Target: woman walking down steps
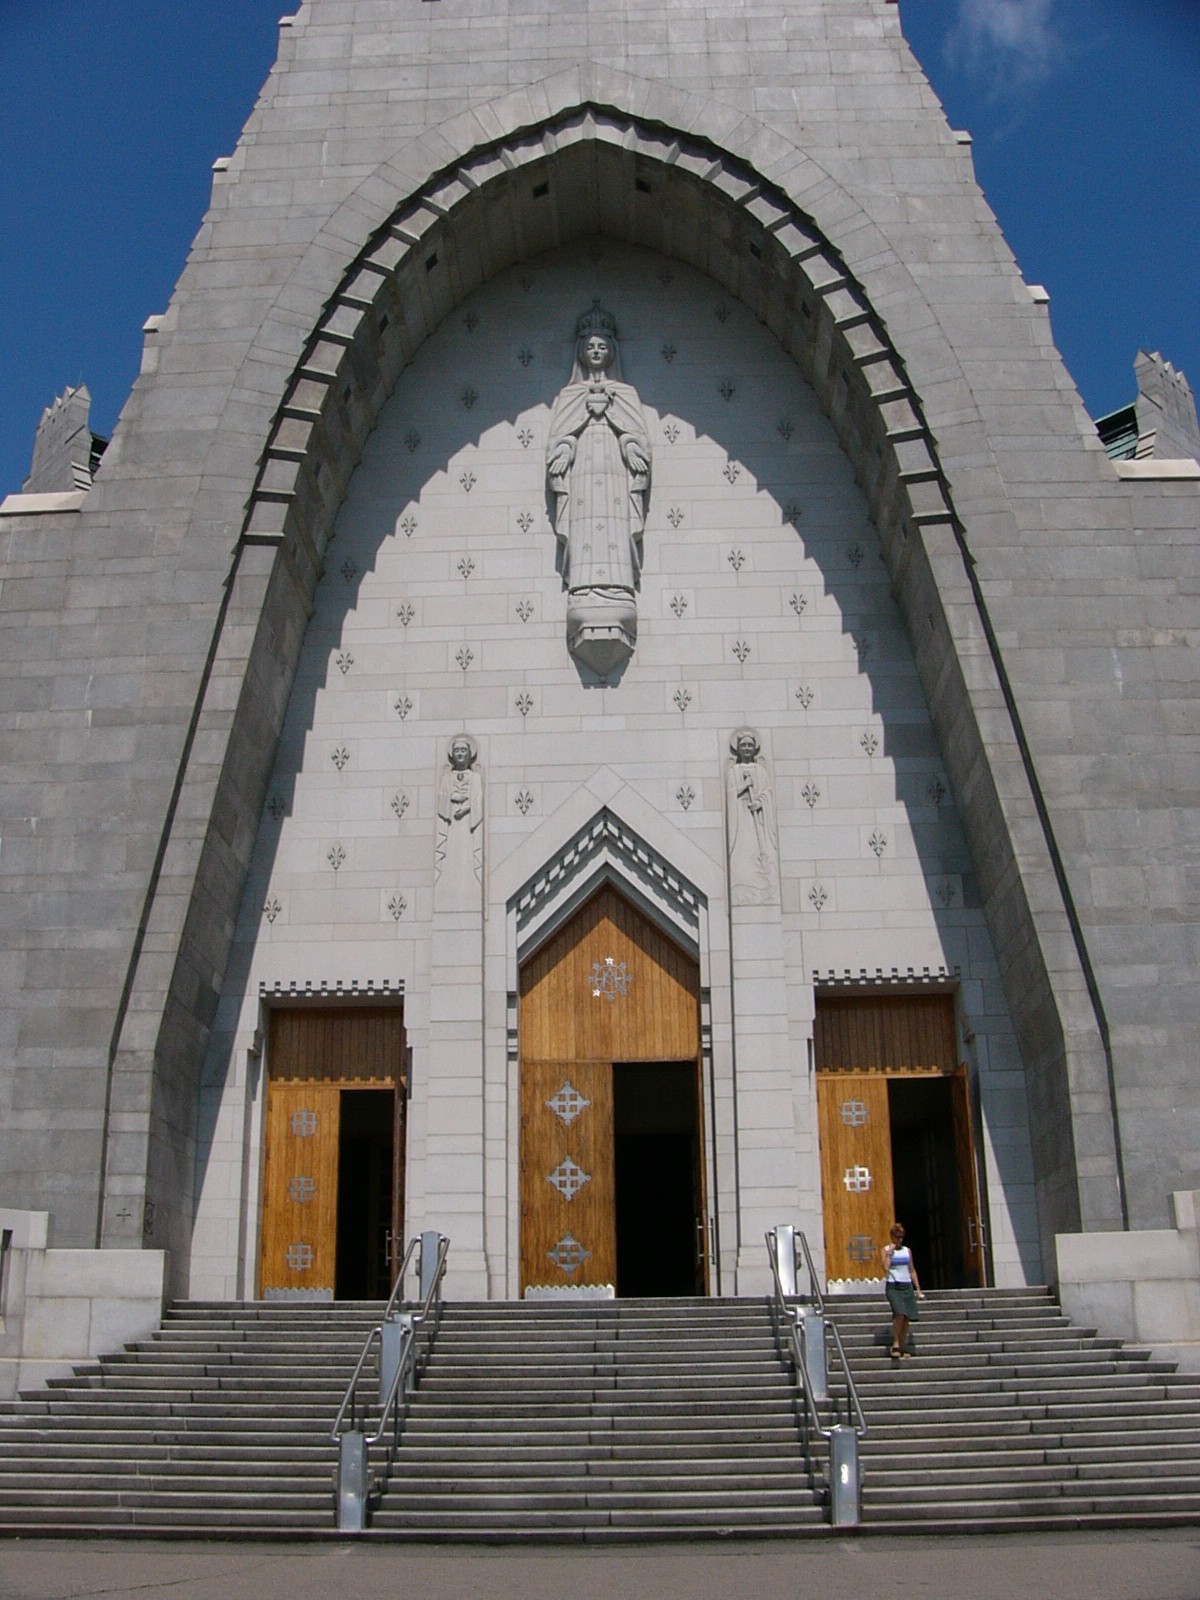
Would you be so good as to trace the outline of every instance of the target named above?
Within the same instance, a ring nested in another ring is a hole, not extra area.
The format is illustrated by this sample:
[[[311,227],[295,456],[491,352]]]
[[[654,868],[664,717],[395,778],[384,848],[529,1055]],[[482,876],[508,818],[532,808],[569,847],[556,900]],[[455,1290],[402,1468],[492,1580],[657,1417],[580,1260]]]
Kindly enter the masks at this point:
[[[890,1230],[890,1243],[883,1248],[882,1254],[885,1270],[887,1298],[893,1315],[890,1355],[892,1360],[909,1359],[911,1354],[907,1347],[910,1324],[920,1318],[916,1300],[924,1298],[916,1271],[911,1248],[905,1245],[905,1229],[897,1222]]]

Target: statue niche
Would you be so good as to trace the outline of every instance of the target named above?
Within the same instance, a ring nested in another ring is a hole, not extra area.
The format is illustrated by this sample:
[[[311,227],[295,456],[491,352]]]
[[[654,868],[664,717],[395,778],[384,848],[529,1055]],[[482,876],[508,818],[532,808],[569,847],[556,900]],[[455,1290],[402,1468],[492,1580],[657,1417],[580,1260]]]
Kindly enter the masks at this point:
[[[616,321],[597,301],[577,320],[575,357],[570,379],[556,399],[547,442],[547,476],[553,502],[555,531],[562,554],[563,583],[567,593],[567,646],[574,657],[605,680],[632,656],[638,631],[636,597],[642,563],[642,543],[651,472],[651,444],[636,388],[621,381]]]

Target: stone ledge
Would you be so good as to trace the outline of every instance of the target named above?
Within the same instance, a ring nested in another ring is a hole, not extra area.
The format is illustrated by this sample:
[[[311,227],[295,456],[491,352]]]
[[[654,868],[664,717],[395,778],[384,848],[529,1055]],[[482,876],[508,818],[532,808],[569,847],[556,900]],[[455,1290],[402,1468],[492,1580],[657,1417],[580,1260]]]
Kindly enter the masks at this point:
[[[65,492],[29,494],[15,493],[8,495],[0,503],[0,516],[25,516],[54,514],[81,511],[87,497],[87,490]]]
[[[1171,460],[1150,458],[1143,460],[1116,460],[1113,464],[1119,478],[1138,481],[1173,481],[1200,480],[1200,463],[1192,459]]]

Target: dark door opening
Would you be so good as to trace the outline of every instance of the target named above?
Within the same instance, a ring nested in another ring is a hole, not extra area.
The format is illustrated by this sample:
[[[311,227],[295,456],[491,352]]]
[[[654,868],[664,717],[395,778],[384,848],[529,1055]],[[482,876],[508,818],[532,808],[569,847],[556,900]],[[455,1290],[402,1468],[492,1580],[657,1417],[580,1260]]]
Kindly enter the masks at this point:
[[[335,1299],[387,1299],[391,1289],[390,1238],[393,1216],[393,1189],[395,1094],[390,1090],[346,1090],[341,1091],[338,1172],[337,1238]]]
[[[963,1259],[962,1186],[958,1169],[952,1079],[943,1075],[888,1079],[895,1216],[904,1225],[923,1287],[936,1289],[972,1286],[979,1281]]]
[[[703,1261],[698,1245],[698,1228],[703,1219],[698,1108],[698,1070],[695,1062],[614,1064],[613,1073],[617,1293],[622,1297],[685,1296],[705,1293]]]

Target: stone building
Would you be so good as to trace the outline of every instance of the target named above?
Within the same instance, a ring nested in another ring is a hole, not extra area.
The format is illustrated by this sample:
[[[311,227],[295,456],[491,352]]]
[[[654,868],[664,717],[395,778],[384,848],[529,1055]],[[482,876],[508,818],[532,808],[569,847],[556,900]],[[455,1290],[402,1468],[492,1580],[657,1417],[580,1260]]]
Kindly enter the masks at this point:
[[[1130,460],[1111,460],[1053,346],[1044,291],[1025,283],[974,179],[969,136],[950,129],[885,0],[578,0],[310,0],[280,24],[279,57],[235,152],[215,165],[210,207],[169,307],[146,323],[142,371],[93,481],[12,496],[0,508],[4,758],[0,876],[0,1197],[13,1245],[69,1250],[96,1329],[122,1329],[122,1283],[141,1307],[150,1255],[173,1293],[215,1298],[377,1294],[395,1239],[436,1227],[453,1238],[449,1293],[484,1298],[611,1282],[619,1293],[759,1293],[765,1226],[799,1223],[836,1283],[873,1277],[890,1220],[903,1211],[932,1284],[1053,1282],[1064,1248],[1087,1279],[1089,1238],[1128,1229],[1129,1297],[1153,1238],[1178,1241],[1200,1173],[1196,900],[1197,464],[1157,447],[1187,441],[1189,399],[1169,367],[1142,382],[1167,419]]]

